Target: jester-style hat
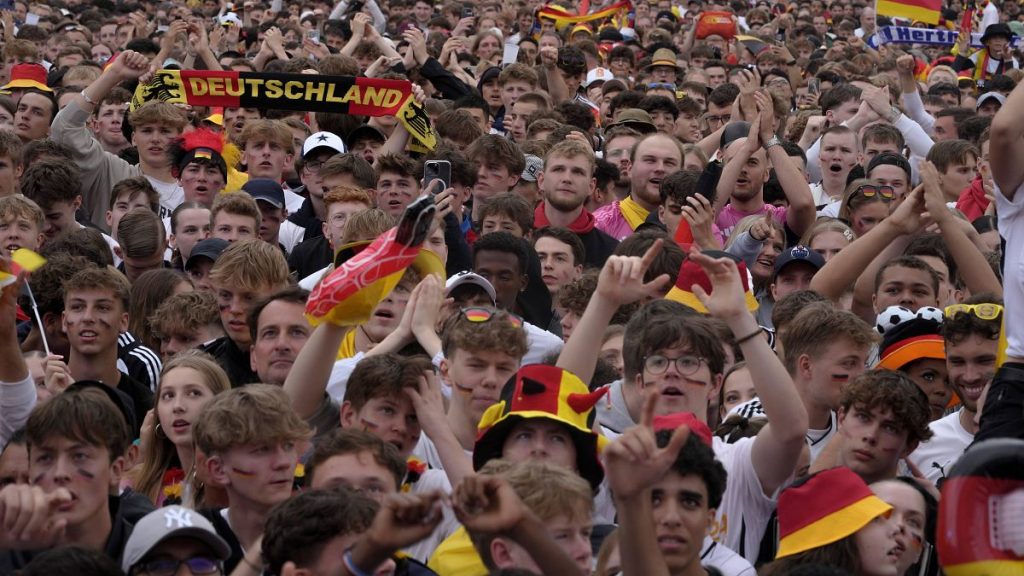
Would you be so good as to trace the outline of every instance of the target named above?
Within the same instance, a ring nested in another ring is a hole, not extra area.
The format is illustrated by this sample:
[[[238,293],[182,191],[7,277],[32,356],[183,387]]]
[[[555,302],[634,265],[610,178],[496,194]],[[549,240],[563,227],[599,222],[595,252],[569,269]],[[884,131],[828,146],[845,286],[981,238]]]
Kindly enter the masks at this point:
[[[604,388],[591,392],[579,378],[570,372],[553,366],[543,365],[529,365],[521,368],[503,387],[500,401],[484,413],[478,426],[478,434],[473,453],[473,466],[478,470],[487,462],[501,457],[505,440],[516,423],[531,418],[544,418],[564,425],[573,438],[577,455],[577,472],[596,489],[605,476],[599,458],[599,450],[605,439],[593,431],[595,417],[594,406],[608,389]]]
[[[680,269],[675,286],[666,294],[665,299],[676,301],[703,314],[708,314],[707,309],[692,290],[693,285],[700,285],[708,295],[712,293],[712,287],[710,279],[700,265],[687,258],[683,263]],[[745,294],[747,309],[752,312],[756,311],[759,306],[751,288],[751,281],[745,265],[742,261],[727,252],[715,250],[706,250],[702,253],[714,258],[728,257],[736,262]]]
[[[223,156],[223,142],[219,134],[203,127],[186,133],[172,142],[168,152],[172,160],[172,164],[180,173],[188,164],[198,161],[204,161],[209,164],[215,166],[226,180],[228,171],[227,164]]]

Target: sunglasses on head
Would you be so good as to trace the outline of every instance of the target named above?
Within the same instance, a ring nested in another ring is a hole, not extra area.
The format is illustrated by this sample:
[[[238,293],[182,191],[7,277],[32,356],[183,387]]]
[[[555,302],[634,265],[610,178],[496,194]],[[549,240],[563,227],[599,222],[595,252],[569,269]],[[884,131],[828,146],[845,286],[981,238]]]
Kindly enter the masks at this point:
[[[469,307],[461,309],[462,316],[467,320],[474,323],[481,323],[489,321],[498,314],[498,310],[482,307]],[[522,327],[524,321],[519,317],[506,311],[507,320],[516,328]]]
[[[869,198],[877,196],[884,200],[891,200],[894,196],[894,190],[891,186],[879,185],[869,185],[861,185],[856,191],[857,194],[860,194],[866,198]]]
[[[947,318],[952,318],[961,313],[968,313],[972,314],[979,319],[988,321],[997,319],[1003,313],[1003,306],[992,303],[984,303],[980,304],[957,304],[948,306],[944,309],[944,313]]]

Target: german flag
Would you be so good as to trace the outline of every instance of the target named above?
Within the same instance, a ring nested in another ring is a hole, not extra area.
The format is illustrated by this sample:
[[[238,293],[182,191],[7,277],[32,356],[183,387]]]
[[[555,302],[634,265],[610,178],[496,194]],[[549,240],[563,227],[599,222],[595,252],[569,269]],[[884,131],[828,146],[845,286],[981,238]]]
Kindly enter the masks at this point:
[[[538,19],[542,18],[554,21],[557,29],[561,29],[569,25],[598,21],[613,17],[620,12],[628,12],[633,9],[631,0],[622,0],[607,8],[591,14],[583,15],[574,15],[559,7],[550,5],[541,8],[538,12]]]
[[[934,25],[939,24],[941,17],[942,0],[876,0],[876,15],[902,18]]]

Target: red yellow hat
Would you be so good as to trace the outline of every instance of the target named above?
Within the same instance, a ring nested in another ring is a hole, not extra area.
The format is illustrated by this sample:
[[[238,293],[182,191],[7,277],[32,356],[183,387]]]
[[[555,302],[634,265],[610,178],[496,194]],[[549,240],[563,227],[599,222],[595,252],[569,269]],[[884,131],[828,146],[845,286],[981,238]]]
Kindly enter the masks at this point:
[[[784,490],[778,498],[779,544],[776,560],[834,543],[857,532],[874,519],[891,511],[892,507],[875,495],[861,478],[848,468],[838,467],[815,474],[802,484]]]
[[[699,284],[707,294],[712,294],[712,286],[710,280],[702,268],[696,263],[687,258],[682,264],[674,287],[666,294],[665,299],[676,301],[703,314],[707,314],[708,310],[693,292],[692,287]],[[759,305],[751,289],[750,277],[744,263],[727,252],[715,250],[706,250],[701,252],[713,258],[727,257],[736,261],[744,290],[747,309],[752,312],[756,311]]]
[[[674,430],[686,425],[693,434],[697,436],[702,442],[710,448],[713,446],[712,432],[709,426],[704,422],[700,420],[691,412],[680,412],[671,414],[655,416],[653,422],[654,431],[669,430]]]
[[[10,73],[10,81],[0,89],[4,91],[8,91],[12,89],[35,89],[46,92],[54,92],[51,88],[47,86],[47,71],[42,65],[35,63],[21,63],[13,66]]]
[[[606,386],[591,392],[579,378],[570,372],[553,366],[543,365],[523,366],[504,386],[500,401],[486,410],[478,426],[478,435],[473,452],[473,466],[478,470],[487,462],[501,457],[505,440],[515,424],[525,419],[542,418],[564,424],[573,438],[577,455],[577,472],[596,489],[605,477],[599,457],[600,448],[607,440],[592,430],[596,414],[593,407],[607,391]]]

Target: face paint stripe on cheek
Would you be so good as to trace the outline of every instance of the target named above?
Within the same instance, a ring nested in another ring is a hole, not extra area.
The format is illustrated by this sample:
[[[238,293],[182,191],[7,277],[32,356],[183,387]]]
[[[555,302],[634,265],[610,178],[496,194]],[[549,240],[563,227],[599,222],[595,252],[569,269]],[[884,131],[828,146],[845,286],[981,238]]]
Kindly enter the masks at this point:
[[[240,476],[250,478],[255,477],[256,473],[253,471],[249,471],[241,469],[236,467],[232,467],[232,471]]]

